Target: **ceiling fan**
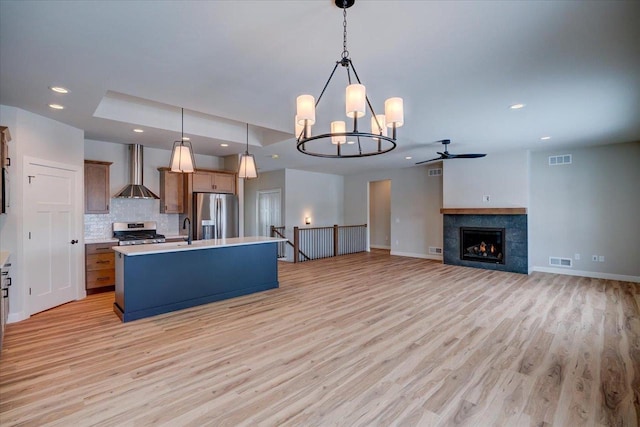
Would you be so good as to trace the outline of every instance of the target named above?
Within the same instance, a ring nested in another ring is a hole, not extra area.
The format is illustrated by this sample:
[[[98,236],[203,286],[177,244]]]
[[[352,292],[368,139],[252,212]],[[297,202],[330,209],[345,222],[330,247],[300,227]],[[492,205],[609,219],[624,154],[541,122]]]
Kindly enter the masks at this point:
[[[440,157],[415,163],[417,165],[438,160],[443,160],[461,158],[476,158],[485,157],[487,154],[452,154],[448,152],[447,147],[451,142],[449,139],[443,139],[445,140],[436,141],[442,143],[445,147],[444,152],[437,152],[440,156]]]

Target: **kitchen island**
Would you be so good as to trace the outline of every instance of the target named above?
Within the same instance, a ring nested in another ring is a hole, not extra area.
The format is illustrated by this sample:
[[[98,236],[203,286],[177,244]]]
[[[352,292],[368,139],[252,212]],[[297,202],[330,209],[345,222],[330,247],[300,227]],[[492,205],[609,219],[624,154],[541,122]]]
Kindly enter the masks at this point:
[[[116,258],[116,278],[114,312],[125,322],[221,300],[271,289],[278,288],[277,243],[286,239],[263,237],[245,237],[194,241],[190,246],[187,242],[124,246],[115,246]]]

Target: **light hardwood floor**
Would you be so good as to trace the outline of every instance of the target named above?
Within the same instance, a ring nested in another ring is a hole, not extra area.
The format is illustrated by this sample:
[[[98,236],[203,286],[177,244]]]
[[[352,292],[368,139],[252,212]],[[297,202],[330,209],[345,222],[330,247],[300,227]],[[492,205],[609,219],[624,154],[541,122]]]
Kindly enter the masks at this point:
[[[640,413],[640,293],[638,284],[540,273],[524,275],[442,265],[434,261],[389,256],[382,251],[297,264],[280,263],[280,289],[123,324],[112,311],[113,293],[95,295],[54,309],[8,327],[0,362],[0,425],[119,426],[235,426],[239,425],[436,426],[638,426]]]

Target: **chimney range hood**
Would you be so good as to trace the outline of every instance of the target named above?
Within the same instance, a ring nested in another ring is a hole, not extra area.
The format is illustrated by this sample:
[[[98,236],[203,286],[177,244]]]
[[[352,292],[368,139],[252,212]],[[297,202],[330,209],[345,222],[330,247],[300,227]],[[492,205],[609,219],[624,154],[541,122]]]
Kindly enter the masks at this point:
[[[158,199],[160,198],[143,185],[143,146],[137,144],[129,145],[130,157],[130,183],[123,188],[115,197],[120,198],[147,199]]]

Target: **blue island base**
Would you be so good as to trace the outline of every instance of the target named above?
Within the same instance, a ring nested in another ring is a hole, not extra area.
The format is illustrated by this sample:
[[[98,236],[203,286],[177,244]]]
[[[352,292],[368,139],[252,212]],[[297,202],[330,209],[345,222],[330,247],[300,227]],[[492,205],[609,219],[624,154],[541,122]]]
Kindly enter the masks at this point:
[[[129,256],[118,253],[116,257],[116,300],[113,307],[114,311],[123,322],[130,321],[222,300],[276,288],[279,286],[277,274],[277,244],[269,242],[258,244],[208,248]]]

